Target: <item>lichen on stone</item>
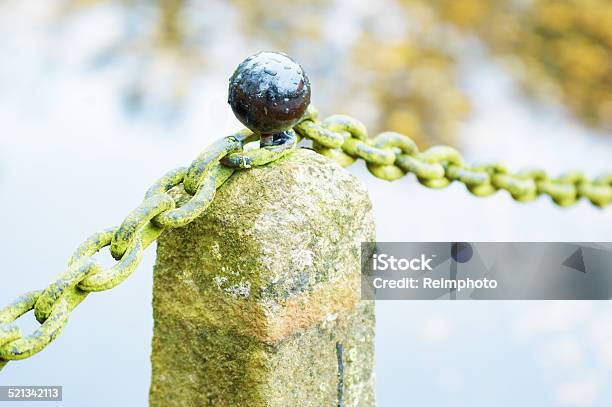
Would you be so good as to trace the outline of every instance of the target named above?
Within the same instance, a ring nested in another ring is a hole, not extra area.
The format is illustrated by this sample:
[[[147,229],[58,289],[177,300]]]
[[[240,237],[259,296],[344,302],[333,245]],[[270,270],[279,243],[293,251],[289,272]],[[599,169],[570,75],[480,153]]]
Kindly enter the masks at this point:
[[[150,399],[153,406],[215,405],[252,406],[336,405],[337,400],[338,362],[335,344],[342,343],[344,368],[343,401],[346,406],[369,406],[374,404],[373,367],[374,308],[372,302],[360,301],[360,242],[375,240],[371,205],[365,187],[354,177],[335,163],[309,150],[297,150],[289,156],[265,166],[235,173],[223,186],[206,212],[188,226],[166,232],[160,237],[154,276],[154,300],[153,378]]]

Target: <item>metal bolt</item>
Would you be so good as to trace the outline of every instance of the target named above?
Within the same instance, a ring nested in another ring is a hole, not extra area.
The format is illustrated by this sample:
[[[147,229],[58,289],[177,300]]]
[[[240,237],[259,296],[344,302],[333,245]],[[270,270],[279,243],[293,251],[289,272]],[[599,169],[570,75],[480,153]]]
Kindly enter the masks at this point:
[[[287,139],[285,132],[294,126],[304,114],[310,102],[311,91],[309,80],[301,66],[285,54],[274,52],[260,52],[247,58],[239,65],[230,79],[228,102],[237,118],[247,127],[254,132],[260,135],[260,146],[280,145]]]

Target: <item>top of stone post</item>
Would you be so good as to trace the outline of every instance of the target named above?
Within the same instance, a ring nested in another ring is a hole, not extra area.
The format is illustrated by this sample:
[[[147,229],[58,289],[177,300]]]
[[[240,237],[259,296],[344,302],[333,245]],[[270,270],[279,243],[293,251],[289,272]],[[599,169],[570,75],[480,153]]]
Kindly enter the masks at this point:
[[[367,190],[360,181],[336,163],[310,150],[298,149],[288,156],[265,166],[237,172],[226,182],[205,214],[186,227],[166,232],[159,240],[158,262],[173,264],[179,261],[188,267],[180,271],[181,278],[170,272],[168,286],[178,288],[168,293],[170,303],[184,305],[175,309],[182,314],[220,307],[227,303],[227,318],[217,322],[227,328],[228,324],[238,331],[257,331],[262,340],[273,342],[286,334],[289,315],[279,316],[278,324],[271,323],[277,306],[305,293],[315,293],[319,287],[332,281],[339,282],[338,288],[321,294],[309,304],[296,304],[296,307],[312,307],[311,321],[303,318],[295,323],[306,326],[318,322],[326,313],[343,307],[352,308],[359,299],[360,259],[360,243],[375,239],[374,222]],[[243,318],[246,309],[255,314],[260,310],[267,315],[265,324],[255,327],[258,318]],[[347,295],[341,292],[343,283]]]

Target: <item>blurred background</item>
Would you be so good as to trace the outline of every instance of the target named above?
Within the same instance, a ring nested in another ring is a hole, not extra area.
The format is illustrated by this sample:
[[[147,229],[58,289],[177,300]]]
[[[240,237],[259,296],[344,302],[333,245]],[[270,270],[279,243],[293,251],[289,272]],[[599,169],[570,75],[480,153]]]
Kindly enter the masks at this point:
[[[1,274],[0,303],[7,303],[22,292],[45,286],[63,267],[74,247],[92,232],[117,223],[139,202],[148,185],[168,169],[187,164],[207,144],[241,127],[226,103],[228,78],[241,59],[260,50],[284,51],[301,63],[311,79],[314,103],[323,115],[348,113],[362,120],[372,133],[391,129],[411,135],[422,148],[439,142],[459,147],[469,162],[499,160],[513,169],[537,165],[555,174],[578,168],[593,176],[612,168],[612,3],[608,0],[337,0],[255,1],[3,0],[0,4],[0,208],[4,232],[0,237]],[[612,307],[606,302],[382,302],[377,303],[376,373],[378,405],[610,406],[612,398]],[[136,274],[111,292],[91,295],[73,314],[66,330],[47,350],[25,361],[10,363],[0,376],[0,385],[64,385],[64,406],[146,405],[150,378],[151,306],[153,248],[149,250]],[[612,209],[598,210],[585,201],[563,210],[544,197],[529,204],[516,204],[503,191],[489,198],[475,199],[460,184],[441,190],[427,190],[409,176],[392,184],[373,178],[360,163],[348,168],[368,186],[376,215],[379,241],[611,241]],[[24,329],[36,327],[32,319],[21,324]]]

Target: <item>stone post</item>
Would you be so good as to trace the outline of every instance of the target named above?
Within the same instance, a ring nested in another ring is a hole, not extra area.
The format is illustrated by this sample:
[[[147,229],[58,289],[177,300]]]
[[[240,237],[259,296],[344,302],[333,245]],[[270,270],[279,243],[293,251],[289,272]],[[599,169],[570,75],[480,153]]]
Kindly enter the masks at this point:
[[[186,227],[166,232],[159,240],[157,261],[154,274],[154,328],[150,401],[152,406],[370,406],[375,405],[373,369],[374,304],[360,299],[360,242],[376,240],[370,202],[365,188],[358,180],[336,164],[310,150],[300,149],[285,158],[264,167],[236,172],[219,191],[212,205],[203,216]]]

